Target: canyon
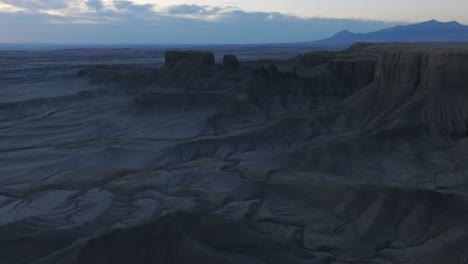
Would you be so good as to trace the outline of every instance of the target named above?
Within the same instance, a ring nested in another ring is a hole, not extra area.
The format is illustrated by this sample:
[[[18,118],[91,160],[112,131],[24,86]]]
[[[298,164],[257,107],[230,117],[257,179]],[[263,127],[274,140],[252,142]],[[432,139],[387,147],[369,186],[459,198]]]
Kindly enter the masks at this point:
[[[245,59],[229,54],[222,59],[208,51],[167,51],[164,60],[161,53],[121,51],[118,59],[93,51],[100,61],[94,64],[85,50],[66,55],[79,63],[56,59],[48,50],[40,55],[5,51],[0,57],[10,59],[0,69],[0,264],[179,263],[375,263],[468,263],[468,116],[468,43],[357,43],[342,51],[315,51],[287,59]]]

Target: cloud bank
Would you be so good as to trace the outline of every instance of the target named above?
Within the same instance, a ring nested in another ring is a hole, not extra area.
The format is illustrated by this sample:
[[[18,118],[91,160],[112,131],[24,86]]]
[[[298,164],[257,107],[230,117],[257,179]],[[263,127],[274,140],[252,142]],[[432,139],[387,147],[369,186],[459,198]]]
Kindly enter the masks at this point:
[[[108,43],[149,44],[158,43],[165,44],[188,43],[206,44],[225,43],[237,44],[242,43],[276,43],[309,41],[323,38],[345,29],[357,32],[367,32],[394,25],[388,22],[351,19],[309,18],[302,18],[287,14],[264,12],[248,12],[233,6],[221,7],[190,4],[174,5],[167,7],[160,7],[154,4],[141,4],[127,0],[115,0],[111,1],[91,0],[0,0],[0,42],[66,43]]]

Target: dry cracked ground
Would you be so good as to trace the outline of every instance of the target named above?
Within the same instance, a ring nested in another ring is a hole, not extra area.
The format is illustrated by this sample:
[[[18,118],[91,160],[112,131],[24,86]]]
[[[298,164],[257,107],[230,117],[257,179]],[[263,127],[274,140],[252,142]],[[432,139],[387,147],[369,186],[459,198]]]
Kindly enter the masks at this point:
[[[200,52],[184,58],[183,54],[169,65],[161,65],[161,54],[131,51],[5,52],[0,54],[0,264],[68,264],[253,263],[350,263],[389,264],[468,263],[468,44],[433,45],[359,44],[346,51],[309,53],[287,60],[242,61],[239,66],[210,65]]]

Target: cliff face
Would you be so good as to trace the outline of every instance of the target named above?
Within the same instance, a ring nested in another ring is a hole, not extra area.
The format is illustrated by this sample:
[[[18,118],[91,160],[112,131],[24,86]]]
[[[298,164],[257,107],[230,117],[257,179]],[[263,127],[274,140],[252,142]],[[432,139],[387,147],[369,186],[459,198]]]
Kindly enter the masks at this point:
[[[345,103],[355,122],[362,124],[375,124],[385,122],[392,122],[398,119],[411,119],[419,122],[431,128],[457,134],[466,134],[468,121],[468,53],[444,51],[412,50],[399,50],[383,52],[378,62],[374,81],[366,88],[347,99]]]
[[[321,51],[319,52],[312,52],[304,54],[301,58],[302,63],[305,67],[309,68],[323,64],[328,62],[333,59],[336,55],[336,52],[326,51]]]
[[[369,52],[367,51],[363,53],[362,50],[369,50],[365,47],[357,47],[339,52],[333,52],[325,51],[313,52],[305,54],[301,57],[301,62],[304,70],[311,80],[311,89],[317,90],[330,94],[350,95],[372,83],[374,78],[376,65],[378,58],[373,51]]]
[[[364,59],[360,60],[333,60],[328,63],[328,67],[342,83],[350,92],[354,92],[369,85],[373,81],[375,73],[376,61],[369,59]]]

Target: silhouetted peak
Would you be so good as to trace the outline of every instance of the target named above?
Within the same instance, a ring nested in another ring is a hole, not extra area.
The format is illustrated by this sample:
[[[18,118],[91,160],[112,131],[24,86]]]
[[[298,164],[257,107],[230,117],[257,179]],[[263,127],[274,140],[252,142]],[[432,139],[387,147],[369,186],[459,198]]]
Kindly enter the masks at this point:
[[[424,25],[432,26],[435,25],[443,24],[443,23],[437,20],[433,19],[431,20],[426,21],[419,23],[413,24],[413,26]]]
[[[459,26],[464,26],[462,25],[456,21],[443,22],[433,19],[431,20],[417,24],[414,25],[427,25],[432,26],[439,25],[443,26],[441,25]]]
[[[452,25],[462,26],[463,25],[456,21],[451,21],[446,23]]]
[[[353,33],[348,30],[344,30],[342,31],[341,31],[337,33],[336,32],[336,36],[342,36],[353,35]]]

